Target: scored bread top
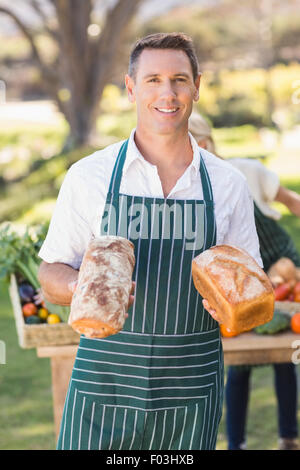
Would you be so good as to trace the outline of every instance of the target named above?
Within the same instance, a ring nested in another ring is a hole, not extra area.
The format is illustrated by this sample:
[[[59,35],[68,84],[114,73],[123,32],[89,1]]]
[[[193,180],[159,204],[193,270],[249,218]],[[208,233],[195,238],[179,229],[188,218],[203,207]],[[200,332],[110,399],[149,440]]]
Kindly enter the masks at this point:
[[[254,259],[246,252],[239,248],[228,245],[218,245],[206,250],[195,258],[194,262],[202,272],[203,272],[209,277],[220,292],[230,303],[235,304],[245,301],[248,301],[266,294],[272,292],[272,287],[270,281],[267,276]]]

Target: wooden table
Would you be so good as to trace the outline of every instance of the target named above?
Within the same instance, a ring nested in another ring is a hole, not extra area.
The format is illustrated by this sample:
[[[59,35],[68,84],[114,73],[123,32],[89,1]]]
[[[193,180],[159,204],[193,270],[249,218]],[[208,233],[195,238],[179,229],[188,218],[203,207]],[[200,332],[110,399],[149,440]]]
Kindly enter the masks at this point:
[[[252,332],[245,333],[236,337],[222,339],[224,354],[224,361],[225,365],[251,364],[258,364],[288,362],[293,362],[293,352],[300,363],[300,335],[289,331],[270,336],[266,335],[258,335]],[[52,385],[55,431],[57,437],[58,435],[67,389],[78,346],[77,345],[41,347],[37,348],[37,357],[50,357],[51,361]]]

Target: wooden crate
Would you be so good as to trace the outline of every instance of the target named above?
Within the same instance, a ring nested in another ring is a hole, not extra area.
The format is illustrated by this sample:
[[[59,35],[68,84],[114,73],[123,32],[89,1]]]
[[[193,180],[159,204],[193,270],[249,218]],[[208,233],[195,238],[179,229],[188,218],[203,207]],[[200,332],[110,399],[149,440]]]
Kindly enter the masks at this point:
[[[33,348],[43,346],[54,346],[63,345],[78,344],[79,342],[80,335],[73,330],[69,324],[63,322],[51,325],[46,323],[38,324],[26,324],[24,320],[21,301],[20,299],[16,277],[12,274],[10,282],[9,291],[10,298],[12,303],[19,343],[22,348]]]
[[[293,315],[295,313],[300,312],[300,302],[282,301],[276,301],[275,304],[275,309],[277,309],[290,314],[291,315]]]

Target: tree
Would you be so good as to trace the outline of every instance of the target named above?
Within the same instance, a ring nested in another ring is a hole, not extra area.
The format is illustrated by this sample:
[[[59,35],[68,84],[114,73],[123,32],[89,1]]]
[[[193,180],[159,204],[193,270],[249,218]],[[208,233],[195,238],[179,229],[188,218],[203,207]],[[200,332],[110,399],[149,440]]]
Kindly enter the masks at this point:
[[[6,5],[0,4],[0,13],[8,15],[14,22],[30,44],[32,57],[38,68],[48,93],[57,104],[59,109],[64,115],[70,127],[69,135],[65,144],[65,150],[84,144],[88,142],[93,132],[98,111],[99,102],[104,88],[113,73],[114,63],[128,25],[142,0],[118,0],[108,9],[101,29],[95,25],[92,19],[99,2],[91,0],[44,0],[42,4],[39,0],[29,0],[25,2],[39,18],[42,25],[42,31],[48,34],[56,45],[57,53],[53,61],[49,62],[41,53],[38,46],[38,33],[35,28],[29,26],[24,20],[22,15]]]

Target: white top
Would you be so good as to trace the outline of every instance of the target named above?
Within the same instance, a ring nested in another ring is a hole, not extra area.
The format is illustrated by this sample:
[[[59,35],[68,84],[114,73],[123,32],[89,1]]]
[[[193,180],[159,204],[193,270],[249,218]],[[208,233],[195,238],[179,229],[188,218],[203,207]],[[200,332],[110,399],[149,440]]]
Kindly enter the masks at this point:
[[[270,203],[273,202],[277,194],[280,184],[280,180],[276,173],[266,168],[260,161],[247,158],[232,158],[228,160],[233,166],[237,168],[245,175],[252,197],[263,214],[276,220],[281,219],[281,214],[270,206]]]
[[[86,248],[91,238],[100,235],[101,221],[112,172],[122,142],[117,142],[80,160],[71,166],[66,175],[59,193],[47,236],[39,252],[39,256],[48,263],[59,262],[67,264],[78,270]],[[253,205],[253,201],[248,188],[245,177],[229,163],[218,158],[205,150],[200,149],[210,178],[213,192],[217,230],[217,244],[230,244],[246,250],[263,267],[259,251],[259,243],[255,227]],[[156,167],[145,160],[135,145],[134,136],[135,128],[130,135],[120,188],[120,193],[139,196],[164,198],[161,182]],[[201,180],[199,171],[200,159],[200,150],[194,138],[189,134],[193,151],[193,160],[182,176],[178,180],[168,196],[169,199],[203,199]]]

